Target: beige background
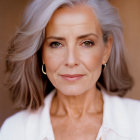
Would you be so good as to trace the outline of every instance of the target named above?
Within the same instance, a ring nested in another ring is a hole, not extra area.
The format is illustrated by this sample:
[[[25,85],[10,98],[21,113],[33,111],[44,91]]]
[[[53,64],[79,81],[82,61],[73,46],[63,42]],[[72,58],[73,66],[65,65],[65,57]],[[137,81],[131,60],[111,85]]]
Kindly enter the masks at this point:
[[[15,112],[16,111],[12,108],[12,104],[9,98],[9,93],[6,87],[3,85],[4,83],[5,76],[4,72],[5,68],[4,57],[5,56],[9,40],[14,33],[20,22],[25,6],[26,5],[28,0],[0,0],[0,126],[4,120],[9,116]],[[133,76],[135,81],[135,85],[132,91],[129,92],[127,96],[131,98],[140,99],[140,85],[139,87],[140,79],[140,63],[140,34],[139,36],[140,30],[140,0],[110,0],[111,3],[117,7],[121,16],[124,26],[124,30],[125,42],[128,52],[128,53],[127,57],[129,62],[128,64],[130,68],[130,72],[131,72]]]

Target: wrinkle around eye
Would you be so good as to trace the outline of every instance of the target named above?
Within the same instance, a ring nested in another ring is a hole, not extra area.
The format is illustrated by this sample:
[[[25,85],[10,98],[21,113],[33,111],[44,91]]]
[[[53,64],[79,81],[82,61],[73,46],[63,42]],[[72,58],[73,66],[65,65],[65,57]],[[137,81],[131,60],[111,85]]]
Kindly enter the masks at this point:
[[[87,48],[94,47],[95,43],[94,41],[87,40],[83,42],[82,45],[82,46]]]
[[[54,42],[49,43],[49,47],[54,48],[59,48],[63,46],[62,44],[56,41],[52,41]]]

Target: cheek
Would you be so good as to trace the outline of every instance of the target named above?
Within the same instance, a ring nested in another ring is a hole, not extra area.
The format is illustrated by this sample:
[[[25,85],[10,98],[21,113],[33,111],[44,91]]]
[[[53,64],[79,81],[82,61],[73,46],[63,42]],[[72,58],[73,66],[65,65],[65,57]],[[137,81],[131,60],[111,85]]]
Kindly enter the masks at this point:
[[[63,55],[60,53],[55,53],[51,50],[47,48],[43,50],[43,61],[46,67],[46,72],[48,73],[52,73],[56,71],[61,63],[62,63],[63,59],[62,61]]]
[[[91,89],[91,88],[95,87],[96,84],[101,74],[101,69],[103,57],[103,52],[100,50],[96,51],[92,51],[89,53],[83,56],[84,57],[81,57],[86,59],[83,59],[84,65],[88,71],[88,76],[86,82],[85,87],[87,87],[87,89]]]
[[[88,71],[92,72],[91,71],[99,70],[101,67],[103,59],[103,50],[100,49],[98,50],[95,51],[95,50],[88,53],[83,54],[81,58],[81,60],[82,58],[85,66],[88,70]]]

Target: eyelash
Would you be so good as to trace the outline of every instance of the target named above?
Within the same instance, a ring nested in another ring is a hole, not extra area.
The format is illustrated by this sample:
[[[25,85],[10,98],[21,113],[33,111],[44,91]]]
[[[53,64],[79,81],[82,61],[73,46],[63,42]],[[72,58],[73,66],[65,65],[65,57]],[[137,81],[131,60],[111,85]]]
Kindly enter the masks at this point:
[[[87,40],[83,42],[82,45],[84,44],[86,45],[82,47],[93,47],[95,45],[94,41]]]
[[[95,45],[94,41],[87,40],[81,43],[83,44],[80,44],[84,47],[93,47]],[[56,41],[52,42],[51,42],[49,46],[52,48],[57,48],[62,47],[62,44]]]
[[[57,48],[62,47],[62,44],[56,41],[55,42],[51,42],[49,46],[52,48]],[[54,47],[54,45],[55,45],[55,46]],[[59,45],[60,45],[60,46],[59,47]]]

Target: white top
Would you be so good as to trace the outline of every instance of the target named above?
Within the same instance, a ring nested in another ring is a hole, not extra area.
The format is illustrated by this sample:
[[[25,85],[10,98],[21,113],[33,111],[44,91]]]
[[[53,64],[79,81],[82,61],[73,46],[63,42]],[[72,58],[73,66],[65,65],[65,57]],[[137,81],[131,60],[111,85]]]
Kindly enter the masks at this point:
[[[105,93],[105,91],[102,91],[104,103],[103,118],[103,122],[98,134],[96,140],[108,140],[140,140],[140,101],[132,100],[133,99],[122,98],[115,96],[111,96]],[[45,99],[45,105],[38,110],[33,112],[27,110],[19,112],[7,119],[4,123],[0,131],[0,140],[55,140],[51,122],[50,119],[50,108],[52,99],[55,93],[54,89]]]

